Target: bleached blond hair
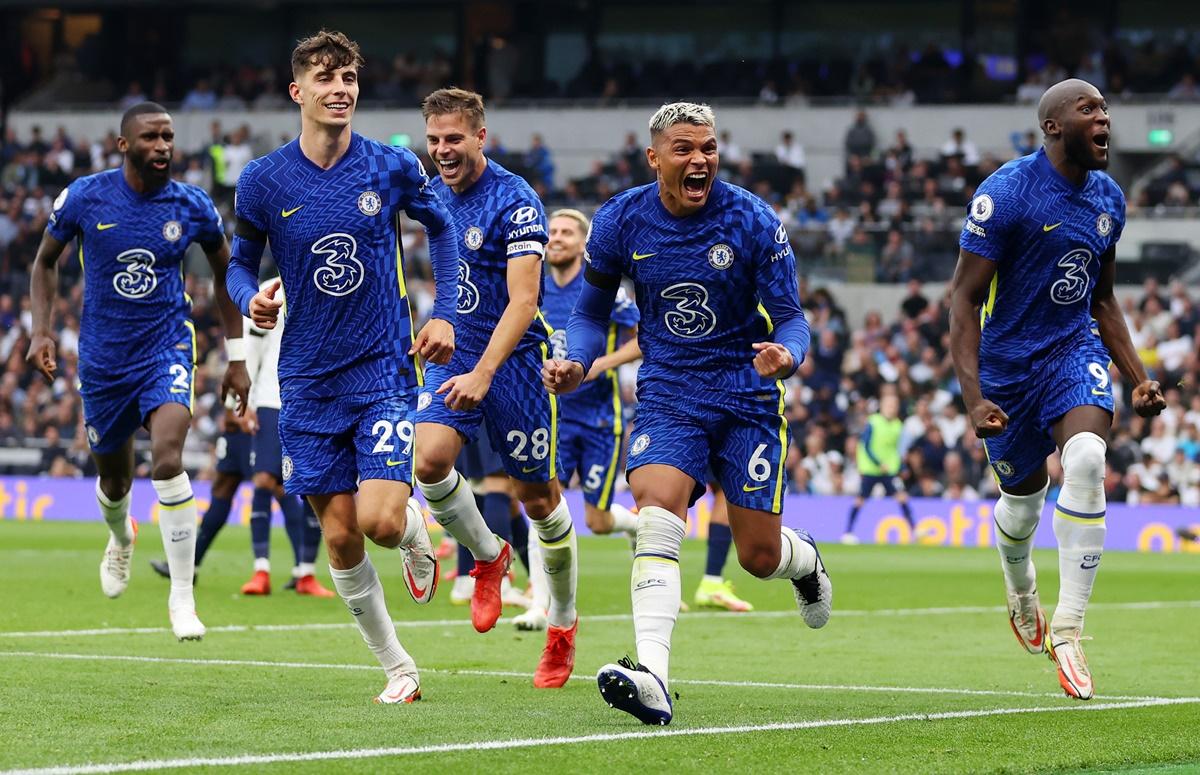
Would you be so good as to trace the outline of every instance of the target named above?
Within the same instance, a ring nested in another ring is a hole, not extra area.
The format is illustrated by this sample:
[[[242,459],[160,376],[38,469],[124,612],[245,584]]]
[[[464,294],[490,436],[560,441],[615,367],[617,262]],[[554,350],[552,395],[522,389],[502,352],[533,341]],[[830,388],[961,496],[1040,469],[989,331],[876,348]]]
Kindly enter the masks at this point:
[[[555,211],[550,215],[550,220],[560,217],[570,218],[579,225],[585,238],[589,235],[590,229],[590,222],[586,215],[577,209],[569,208],[563,208]]]
[[[666,103],[658,109],[650,120],[649,127],[652,139],[676,124],[686,123],[698,126],[707,126],[715,129],[715,118],[713,110],[708,105],[686,102]]]

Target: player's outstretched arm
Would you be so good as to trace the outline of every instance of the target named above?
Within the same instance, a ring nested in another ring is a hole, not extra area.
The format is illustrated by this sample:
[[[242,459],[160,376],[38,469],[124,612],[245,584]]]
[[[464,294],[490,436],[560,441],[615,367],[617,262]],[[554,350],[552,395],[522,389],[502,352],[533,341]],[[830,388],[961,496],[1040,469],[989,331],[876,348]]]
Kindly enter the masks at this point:
[[[983,397],[979,379],[979,349],[981,338],[980,311],[986,300],[996,267],[995,262],[962,248],[951,285],[950,334],[952,358],[964,401],[976,434],[980,438],[992,437],[1002,432],[1007,424],[1008,418],[1001,408]]]
[[[52,316],[54,300],[58,286],[58,272],[57,263],[64,251],[66,245],[47,230],[38,248],[31,271],[31,310],[33,326],[30,346],[26,358],[27,362],[43,374],[48,381],[53,382],[56,368],[56,347],[52,333]]]
[[[588,382],[595,380],[609,370],[640,359],[642,354],[637,338],[637,326],[632,326],[621,333],[626,337],[626,342],[613,352],[597,358],[583,381]]]
[[[243,317],[231,299],[225,282],[230,258],[229,246],[222,235],[218,243],[202,245],[214,276],[214,295],[220,314],[227,341],[228,366],[222,380],[221,400],[230,395],[236,396],[238,412],[244,413],[248,405],[250,378],[246,366],[246,350],[243,335]]]
[[[1156,415],[1165,408],[1165,400],[1158,382],[1149,378],[1133,344],[1122,312],[1114,293],[1115,273],[1115,248],[1110,248],[1109,252],[1102,257],[1100,274],[1092,296],[1091,313],[1097,323],[1101,339],[1124,379],[1134,386],[1132,401],[1134,411],[1144,417]]]
[[[513,351],[528,330],[538,311],[538,296],[541,285],[542,259],[539,254],[529,254],[508,259],[506,274],[509,301],[497,324],[481,357],[472,371],[451,378],[438,388],[438,394],[446,393],[445,404],[451,410],[467,410],[475,408],[486,395],[496,372]]]

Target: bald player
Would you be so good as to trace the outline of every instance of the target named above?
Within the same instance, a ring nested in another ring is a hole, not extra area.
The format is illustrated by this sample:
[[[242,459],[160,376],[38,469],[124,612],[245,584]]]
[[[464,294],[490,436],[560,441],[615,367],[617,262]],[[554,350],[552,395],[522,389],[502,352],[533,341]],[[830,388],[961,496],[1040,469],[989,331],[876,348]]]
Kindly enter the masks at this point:
[[[1125,196],[1107,173],[1111,127],[1108,105],[1098,89],[1086,82],[1072,78],[1049,87],[1037,108],[1044,146],[1035,153],[1009,162],[983,181],[971,203],[960,237],[961,250],[952,285],[951,350],[970,421],[984,443],[1002,493],[993,513],[1007,594],[1010,624],[1021,645],[1032,654],[1047,652],[1057,666],[1060,685],[1069,696],[1085,701],[1094,695],[1092,678],[1080,643],[1085,612],[1102,555],[1106,530],[1104,478],[1106,438],[1115,409],[1108,368],[1111,359],[1133,388],[1132,407],[1141,416],[1154,416],[1166,405],[1158,383],[1149,379],[1136,353],[1114,294],[1115,248],[1125,222]],[[1054,509],[1053,524],[1059,550],[1060,590],[1054,617],[1048,625],[1039,601],[1031,550],[1048,488],[1046,457],[1059,448],[1064,480]]]

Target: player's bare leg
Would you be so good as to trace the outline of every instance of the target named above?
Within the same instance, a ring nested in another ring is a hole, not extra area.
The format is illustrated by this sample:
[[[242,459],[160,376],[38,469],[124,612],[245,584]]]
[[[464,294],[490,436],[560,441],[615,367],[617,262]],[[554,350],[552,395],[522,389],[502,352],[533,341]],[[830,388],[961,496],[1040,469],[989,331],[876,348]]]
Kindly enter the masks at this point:
[[[487,527],[467,480],[455,470],[454,463],[463,445],[463,439],[455,429],[436,423],[417,423],[416,430],[415,478],[435,519],[462,545],[468,548],[476,561],[476,586],[472,601],[472,622],[478,632],[486,632],[494,626],[502,608],[500,585],[511,563],[512,555],[511,547],[493,534]]]
[[[121,449],[111,453],[93,453],[93,458],[97,466],[98,476],[96,487],[97,504],[110,532],[100,570],[101,587],[105,595],[111,598],[118,597],[127,587],[131,572],[131,562],[137,530],[136,522],[129,516],[134,459],[132,436]]]
[[[596,676],[601,695],[608,704],[633,715],[646,724],[668,724],[673,714],[668,688],[669,662],[673,629],[679,612],[681,597],[681,584],[678,557],[684,533],[687,509],[696,481],[682,471],[670,465],[648,464],[634,469],[628,477],[638,508],[637,541],[631,579],[631,594],[637,656],[637,664],[626,658],[602,667]]]
[[[403,557],[404,567],[404,582],[410,594],[418,604],[428,603],[434,596],[439,578],[439,565],[418,503],[411,496],[411,487],[405,482],[375,479],[361,481],[358,502],[358,522],[365,536],[381,547],[399,549]]]
[[[803,619],[810,628],[820,628],[826,624],[831,613],[832,601],[832,586],[814,541],[806,531],[783,527],[781,515],[768,512],[740,507],[729,503],[729,518],[739,562],[746,571],[760,579],[785,579],[791,582],[795,598]]]
[[[361,635],[388,675],[388,687],[376,698],[376,702],[391,704],[419,700],[421,695],[416,664],[399,642],[392,620],[387,610],[382,584],[364,548],[364,534],[360,528],[354,495],[350,493],[337,493],[328,495],[308,496],[321,524],[335,588],[354,618]],[[364,499],[381,494],[363,489]],[[407,486],[393,482],[395,491]],[[374,480],[363,482],[371,490],[379,490],[370,486]]]
[[[575,606],[578,566],[577,535],[559,482],[557,478],[545,483],[533,483],[514,480],[515,493],[533,524],[537,534],[548,597],[546,646],[534,677],[534,685],[540,688],[556,688],[565,684],[574,667],[575,637],[578,620]]]
[[[715,482],[710,481],[713,502],[708,527],[706,567],[705,572],[693,598],[694,604],[698,607],[718,608],[738,612],[752,611],[754,606],[736,596],[731,582],[723,577],[723,569],[733,540],[729,517],[728,501],[722,488]]]
[[[1001,565],[1005,580],[1008,613],[1010,625],[1021,646],[1031,653],[1038,654],[1045,650],[1048,631],[1047,618],[1041,605],[1036,583],[1036,571],[1032,561],[1032,550],[1034,538],[1040,519],[1048,486],[1048,475],[1044,462],[1040,468],[1024,480],[1010,487],[1002,488],[994,513],[997,547],[1002,559]]]
[[[1059,598],[1050,627],[1050,656],[1057,664],[1060,684],[1068,695],[1085,701],[1094,695],[1092,678],[1080,643],[1085,613],[1102,555],[1106,529],[1105,519],[1106,503],[1104,487],[1106,440],[1113,415],[1101,407],[1086,405],[1072,408],[1053,428],[1053,436],[1061,451],[1063,485],[1058,497],[1054,514],[1054,531],[1058,544],[1060,576]]]
[[[200,640],[206,631],[196,613],[193,591],[197,514],[196,504],[189,479],[182,465],[182,450],[191,420],[191,411],[179,403],[166,403],[153,410],[149,417],[152,465],[151,478],[159,500],[159,524],[171,580],[168,608],[174,634],[181,640]]]

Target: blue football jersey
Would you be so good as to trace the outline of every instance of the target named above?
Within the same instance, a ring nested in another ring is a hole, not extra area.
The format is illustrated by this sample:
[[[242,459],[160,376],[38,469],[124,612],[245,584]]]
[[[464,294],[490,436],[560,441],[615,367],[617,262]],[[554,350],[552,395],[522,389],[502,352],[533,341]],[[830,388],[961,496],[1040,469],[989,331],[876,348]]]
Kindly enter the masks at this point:
[[[421,377],[408,353],[413,337],[411,312],[405,281],[399,222],[400,210],[429,227],[433,223],[452,229],[454,221],[430,186],[422,165],[413,153],[354,134],[346,154],[330,169],[322,170],[303,155],[297,139],[250,163],[240,176],[235,207],[237,217],[266,233],[287,297],[287,324],[282,338],[278,368],[282,398],[314,398],[408,389],[418,385]]]
[[[778,400],[776,382],[760,377],[753,367],[753,343],[771,340],[772,318],[793,320],[804,315],[799,303],[795,260],[785,229],[769,205],[745,189],[716,180],[703,210],[686,217],[675,217],[666,210],[659,199],[657,182],[630,189],[610,199],[594,217],[585,257],[595,271],[608,275],[626,274],[634,281],[637,306],[641,314],[638,339],[645,358],[638,374],[639,394],[664,387],[677,394],[696,395],[712,389],[737,394],[761,394],[767,390]]]
[[[988,177],[980,186],[970,206],[960,237],[961,248],[996,262],[996,273],[981,315],[982,335],[979,354],[980,380],[985,384],[1004,384],[1028,374],[1032,365],[1072,348],[1078,337],[1087,335],[1092,327],[1091,302],[1103,259],[1118,241],[1125,222],[1125,198],[1119,186],[1104,172],[1090,171],[1082,186],[1074,186],[1052,166],[1043,149],[1008,163]]]
[[[506,271],[508,259],[533,254],[543,256],[548,237],[545,212],[534,190],[521,178],[490,159],[479,179],[463,194],[457,194],[437,178],[432,184],[455,218],[460,234],[460,255],[456,337],[456,346],[469,353],[482,354],[509,301]],[[518,348],[544,343],[547,336],[544,323],[536,318],[519,343]]]
[[[578,390],[559,397],[561,417],[566,421],[598,426],[611,425],[616,414],[620,413],[620,395],[615,368],[592,381],[581,385]],[[567,354],[566,326],[583,286],[582,269],[564,286],[558,286],[551,275],[546,277],[541,312],[551,329],[550,339],[554,358],[565,359]],[[622,332],[639,324],[640,316],[637,307],[621,287],[615,301],[609,326],[605,354],[611,354],[623,343]]]
[[[65,188],[54,203],[48,226],[49,234],[63,243],[78,237],[78,252],[85,280],[79,348],[81,377],[88,381],[129,370],[151,354],[175,346],[186,333],[192,303],[184,288],[183,268],[185,253],[192,242],[215,247],[224,237],[221,219],[208,195],[199,188],[173,180],[151,194],[139,194],[129,187],[120,168],[77,179]]]

